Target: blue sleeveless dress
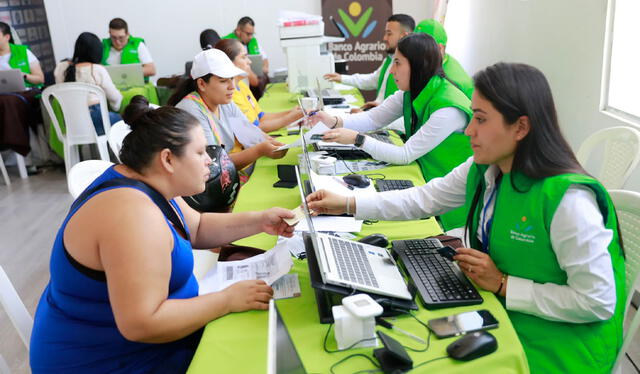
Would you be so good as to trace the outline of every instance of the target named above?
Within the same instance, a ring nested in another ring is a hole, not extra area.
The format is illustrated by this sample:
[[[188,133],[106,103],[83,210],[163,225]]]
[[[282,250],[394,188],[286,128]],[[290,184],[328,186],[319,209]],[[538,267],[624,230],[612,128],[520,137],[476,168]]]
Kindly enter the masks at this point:
[[[63,234],[69,220],[88,199],[105,190],[101,189],[91,195],[68,214],[57,234],[53,247],[50,263],[50,280],[39,302],[35,316],[30,349],[30,365],[33,373],[155,373],[184,372],[189,364],[199,340],[201,330],[175,342],[160,344],[139,343],[126,340],[117,328],[108,295],[107,283],[91,276],[90,272],[105,274],[85,267],[86,271],[78,268],[79,264],[69,255],[63,243]],[[198,296],[198,284],[193,274],[193,259],[191,243],[179,235],[167,219],[174,238],[174,246],[171,254],[172,268],[169,284],[169,298],[174,299],[192,298]],[[90,188],[109,180],[124,177],[111,166],[88,187]],[[184,218],[177,204],[172,199],[172,203],[184,223]]]

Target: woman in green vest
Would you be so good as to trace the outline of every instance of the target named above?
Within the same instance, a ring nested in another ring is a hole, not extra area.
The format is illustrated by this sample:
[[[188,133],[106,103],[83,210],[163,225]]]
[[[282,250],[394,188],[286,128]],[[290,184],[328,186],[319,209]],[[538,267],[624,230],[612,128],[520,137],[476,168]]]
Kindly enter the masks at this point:
[[[0,22],[0,70],[19,69],[23,74],[26,88],[44,84],[44,75],[39,62],[35,55],[30,51],[26,45],[16,45],[11,34],[10,26],[4,22]]]
[[[340,214],[349,206],[359,219],[371,218],[391,220],[412,219],[433,215],[461,206],[467,211],[466,235],[471,248],[459,248],[454,258],[462,270],[478,287],[495,293],[505,307],[526,354],[532,373],[610,373],[622,343],[622,325],[625,302],[625,272],[624,255],[614,207],[606,189],[581,167],[561,133],[549,85],[541,71],[527,65],[499,63],[476,74],[472,105],[474,116],[465,132],[471,139],[474,156],[444,177],[412,189],[346,198],[326,191],[318,191],[308,197],[309,207],[317,213]]]
[[[417,160],[426,182],[445,175],[468,158],[471,154],[469,139],[463,132],[471,116],[470,101],[461,90],[450,81],[443,72],[441,56],[438,45],[430,35],[421,33],[407,35],[400,40],[392,63],[391,72],[399,90],[384,100],[382,104],[366,112],[346,116],[342,118],[330,116],[322,111],[313,117],[311,123],[323,122],[332,129],[324,134],[324,140],[357,145],[376,159],[395,164],[407,164]],[[360,133],[382,128],[404,115],[405,132],[407,140],[404,145],[398,146],[380,141]],[[440,217],[445,230],[464,226],[464,212],[460,208]]]

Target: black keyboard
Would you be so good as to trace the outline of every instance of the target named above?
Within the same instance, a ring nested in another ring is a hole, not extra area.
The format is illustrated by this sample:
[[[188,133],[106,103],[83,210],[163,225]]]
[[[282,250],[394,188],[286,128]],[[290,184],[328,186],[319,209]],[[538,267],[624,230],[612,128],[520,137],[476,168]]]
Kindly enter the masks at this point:
[[[402,190],[414,187],[413,182],[409,180],[392,180],[382,179],[376,181],[376,187],[377,191],[381,192],[395,190]]]
[[[431,238],[427,239],[392,241],[392,248],[398,255],[400,260],[417,289],[423,304],[428,309],[433,309],[468,305],[479,304],[484,301],[476,289],[461,271],[450,261],[440,255],[436,250],[442,246],[439,240]]]
[[[365,253],[365,248],[361,245],[355,242],[347,240],[340,240],[333,238],[329,238],[332,250],[340,277],[351,282],[365,285],[376,288],[378,287],[378,283],[369,261]]]

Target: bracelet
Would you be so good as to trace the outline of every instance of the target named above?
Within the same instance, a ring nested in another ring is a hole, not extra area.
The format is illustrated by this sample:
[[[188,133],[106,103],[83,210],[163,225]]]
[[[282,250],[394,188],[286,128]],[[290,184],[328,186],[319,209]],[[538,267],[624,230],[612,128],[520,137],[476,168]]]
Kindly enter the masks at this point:
[[[498,289],[494,294],[499,295],[503,287],[507,277],[507,274],[502,272],[501,283]]]
[[[335,116],[335,122],[333,126],[332,125],[332,129],[336,128],[337,124],[338,124],[339,118],[338,116]]]

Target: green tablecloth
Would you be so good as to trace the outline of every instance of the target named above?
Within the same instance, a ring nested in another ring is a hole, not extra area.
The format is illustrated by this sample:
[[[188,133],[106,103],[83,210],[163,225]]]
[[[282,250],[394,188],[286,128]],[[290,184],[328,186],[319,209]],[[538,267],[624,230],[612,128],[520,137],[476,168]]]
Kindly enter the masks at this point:
[[[209,323],[206,327],[199,346],[187,373],[262,373],[266,371],[268,311],[250,311],[230,314]],[[364,353],[372,358],[372,348],[329,354],[323,350],[323,341],[328,325],[320,324],[314,295],[311,285],[306,260],[294,260],[293,272],[298,274],[302,296],[296,298],[277,300],[277,304],[307,371],[311,373],[328,373],[330,366],[345,357],[354,353]],[[467,311],[489,309],[500,323],[500,328],[491,331],[498,341],[498,352],[467,363],[446,359],[435,361],[419,368],[415,372],[432,372],[465,373],[470,372],[525,373],[529,371],[523,349],[503,307],[491,292],[480,291],[485,303],[479,305],[430,311],[421,308],[415,315],[425,323],[430,319]],[[274,206],[292,208],[300,204],[298,188],[286,189],[271,187],[277,180],[276,164],[297,164],[299,149],[291,149],[285,158],[278,160],[263,158],[258,161],[254,172],[249,181],[241,190],[234,211],[258,210]],[[384,233],[392,240],[416,238],[441,234],[441,230],[434,218],[424,220],[394,222],[382,221],[364,227],[359,237],[374,233]],[[417,185],[425,184],[417,163],[404,166],[393,166],[374,171],[383,173],[390,179],[410,179]],[[280,86],[274,84],[260,104],[272,110],[279,104],[278,110],[285,110],[296,104],[288,98],[289,93]],[[408,352],[415,364],[446,355],[446,348],[455,338],[440,340],[432,336],[429,351],[420,353]],[[426,339],[427,330],[411,317],[397,317],[393,324]],[[277,238],[263,233],[236,242],[265,249],[273,248]],[[336,373],[350,373],[358,370],[373,369],[372,364],[362,358],[353,358],[336,368]],[[384,331],[405,345],[419,349],[424,347],[414,341],[394,332]],[[328,349],[337,349],[332,329],[328,342]],[[291,143],[296,137],[281,137],[284,143]],[[271,89],[282,91],[279,96]]]

